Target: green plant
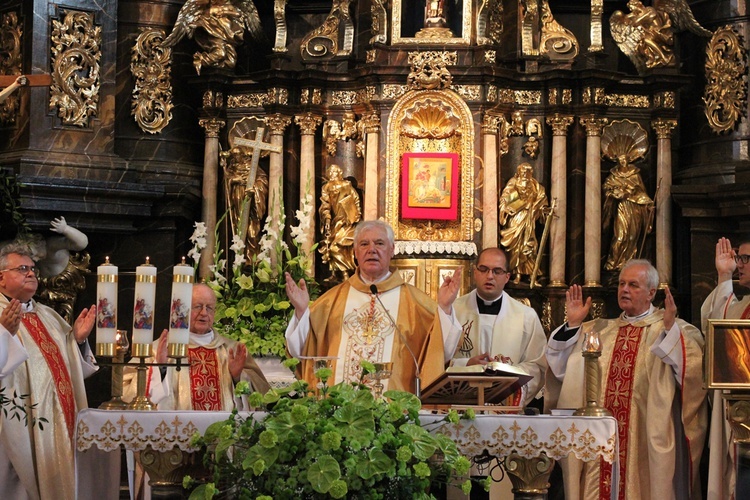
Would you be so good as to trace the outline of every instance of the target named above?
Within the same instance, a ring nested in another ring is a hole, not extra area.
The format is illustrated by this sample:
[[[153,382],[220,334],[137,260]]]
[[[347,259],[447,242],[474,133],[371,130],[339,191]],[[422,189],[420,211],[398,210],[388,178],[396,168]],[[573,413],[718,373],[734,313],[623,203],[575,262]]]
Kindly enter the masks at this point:
[[[218,333],[239,341],[247,346],[249,354],[256,356],[272,356],[285,357],[286,353],[284,333],[293,310],[291,303],[287,299],[285,289],[285,272],[289,272],[294,280],[306,279],[312,300],[318,296],[318,285],[309,277],[313,262],[303,248],[307,229],[311,225],[312,195],[308,194],[302,201],[300,209],[296,215],[300,225],[289,228],[296,251],[294,256],[281,236],[284,232],[285,222],[283,201],[280,206],[280,219],[272,222],[270,214],[266,220],[264,232],[260,244],[260,252],[247,262],[245,258],[245,244],[236,233],[229,249],[233,258],[231,266],[228,270],[224,250],[217,246],[207,283],[217,295],[217,306],[215,318],[215,328]],[[197,262],[201,251],[206,245],[206,228],[204,223],[196,221],[194,234],[190,237],[195,247],[187,254]],[[216,242],[220,241],[218,229],[226,214],[217,223]],[[316,248],[313,244],[311,254]]]
[[[412,394],[400,391],[387,391],[382,398],[376,398],[364,384],[341,383],[328,388],[317,397],[304,381],[297,381],[290,388],[269,391],[265,396],[255,392],[249,396],[250,403],[268,412],[264,417],[242,417],[235,411],[228,420],[212,424],[202,438],[196,438],[193,444],[207,446],[204,461],[213,472],[213,481],[199,485],[190,496],[192,500],[214,497],[261,499],[322,498],[377,499],[435,498],[428,493],[430,486],[466,475],[470,467],[470,461],[461,455],[453,441],[445,435],[433,433],[421,426],[419,420],[420,400]],[[458,421],[458,414],[453,410],[438,425]],[[323,384],[331,374],[330,368],[315,372]],[[372,363],[363,362],[363,373],[375,372]],[[465,478],[461,486],[468,494],[472,482]],[[246,386],[236,388],[238,392],[249,392]],[[192,487],[192,479],[188,477],[183,484]],[[473,413],[467,412],[466,417],[473,418]]]

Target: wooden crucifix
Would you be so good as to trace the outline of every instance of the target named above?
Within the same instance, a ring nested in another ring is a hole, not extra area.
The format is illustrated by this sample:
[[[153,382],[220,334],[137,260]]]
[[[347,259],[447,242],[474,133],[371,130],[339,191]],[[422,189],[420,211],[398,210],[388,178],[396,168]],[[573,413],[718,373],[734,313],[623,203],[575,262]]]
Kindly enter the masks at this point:
[[[277,153],[283,152],[281,146],[263,142],[263,136],[265,131],[265,127],[257,127],[256,132],[255,139],[239,138],[234,139],[234,145],[250,148],[252,151],[251,163],[246,184],[246,195],[242,204],[242,208],[238,223],[240,241],[244,242],[246,238],[248,228],[250,207],[250,200],[247,194],[253,187],[257,173],[260,158],[262,151],[269,151]]]

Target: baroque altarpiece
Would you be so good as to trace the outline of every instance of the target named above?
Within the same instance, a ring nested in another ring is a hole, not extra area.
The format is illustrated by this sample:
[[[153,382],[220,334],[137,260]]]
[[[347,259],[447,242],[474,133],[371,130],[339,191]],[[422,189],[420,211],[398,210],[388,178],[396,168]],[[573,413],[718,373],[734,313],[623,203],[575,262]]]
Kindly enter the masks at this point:
[[[510,294],[534,305],[547,329],[563,321],[564,290],[572,283],[582,283],[595,298],[595,315],[611,314],[618,268],[630,257],[648,258],[657,266],[662,287],[672,286],[688,318],[709,290],[714,238],[744,229],[748,192],[740,182],[747,176],[746,22],[735,2],[573,0],[561,3],[544,0],[223,0],[178,2],[127,0],[39,2],[9,0],[0,7],[0,71],[6,88],[21,74],[32,79],[6,97],[0,110],[0,169],[19,186],[13,202],[31,227],[40,230],[59,213],[88,235],[93,263],[110,258],[133,270],[147,254],[160,269],[167,269],[187,251],[194,221],[227,222],[223,235],[241,229],[249,239],[280,219],[281,206],[290,222],[307,195],[314,201],[310,241],[320,243],[360,220],[382,218],[395,229],[396,265],[406,280],[434,294],[444,274],[464,268],[464,291],[470,290],[470,263],[481,248],[507,243],[515,266]],[[333,241],[326,241],[327,259],[316,253],[315,278],[320,282],[341,277],[349,258],[332,249]],[[338,223],[321,206],[332,195],[343,212]],[[351,194],[340,198],[325,189],[333,178]],[[244,192],[255,197],[246,214],[241,211]],[[90,302],[94,287],[89,285],[82,302]]]

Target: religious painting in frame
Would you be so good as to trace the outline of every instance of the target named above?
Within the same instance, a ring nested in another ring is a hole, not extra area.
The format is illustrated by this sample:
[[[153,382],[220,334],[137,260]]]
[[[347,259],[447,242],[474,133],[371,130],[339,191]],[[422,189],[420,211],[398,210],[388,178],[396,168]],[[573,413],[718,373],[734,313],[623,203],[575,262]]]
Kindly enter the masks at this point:
[[[706,346],[704,362],[704,373],[706,389],[750,389],[750,320],[713,320],[708,320],[708,330],[706,334]]]
[[[401,207],[401,217],[407,219],[456,220],[458,216],[458,198],[459,186],[458,153],[430,152],[411,152],[402,154]]]

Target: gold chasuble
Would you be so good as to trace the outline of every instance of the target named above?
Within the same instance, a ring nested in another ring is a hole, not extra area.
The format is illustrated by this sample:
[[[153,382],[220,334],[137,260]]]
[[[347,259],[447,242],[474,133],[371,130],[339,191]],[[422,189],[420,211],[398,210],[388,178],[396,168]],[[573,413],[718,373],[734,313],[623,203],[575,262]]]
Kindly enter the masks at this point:
[[[54,500],[75,499],[74,451],[73,438],[77,410],[88,407],[79,350],[69,325],[51,308],[33,302],[32,312],[24,312],[18,335],[29,355],[29,359],[0,382],[6,395],[19,394],[28,394],[27,404],[35,405],[33,412],[34,417],[47,419],[48,423],[41,428],[0,414],[0,446],[31,499]],[[0,310],[8,306],[8,300],[0,294]],[[0,463],[0,467],[7,467],[8,463]],[[5,491],[4,485],[0,485],[0,491]]]
[[[697,328],[681,320],[676,321],[682,335],[672,349],[680,350],[684,368],[683,380],[678,384],[672,367],[649,350],[664,330],[662,309],[631,323],[622,318],[614,320],[595,320],[583,324],[578,342],[568,360],[563,382],[548,372],[545,396],[548,400],[545,405],[550,408],[579,408],[585,405],[584,362],[580,353],[585,331],[599,331],[603,349],[599,362],[602,376],[598,403],[609,410],[618,421],[619,453],[619,499],[644,500],[678,500],[701,497],[698,468],[706,431],[706,393],[702,388],[702,358],[703,336]],[[564,475],[566,499],[609,499],[613,487],[612,466],[602,461],[585,463],[571,457],[561,461]]]
[[[333,372],[344,373],[344,380],[357,381],[361,372],[359,365],[360,358],[375,362],[393,362],[393,369],[387,388],[415,393],[416,368],[411,354],[374,295],[370,291],[370,285],[363,282],[356,273],[349,280],[331,289],[314,301],[310,308],[310,331],[302,354],[307,357],[344,357],[334,361]],[[389,311],[394,318],[401,333],[418,360],[423,388],[428,385],[443,373],[445,365],[442,331],[436,303],[427,295],[417,288],[404,283],[398,272],[393,272],[388,278],[376,285],[382,297],[392,291],[398,291],[398,311]],[[365,305],[347,313],[347,300],[352,289],[371,296]],[[314,362],[308,359],[300,362],[298,374],[314,387],[317,381],[314,375]],[[347,345],[341,346],[342,338],[347,338]],[[328,383],[334,383],[333,376]]]

